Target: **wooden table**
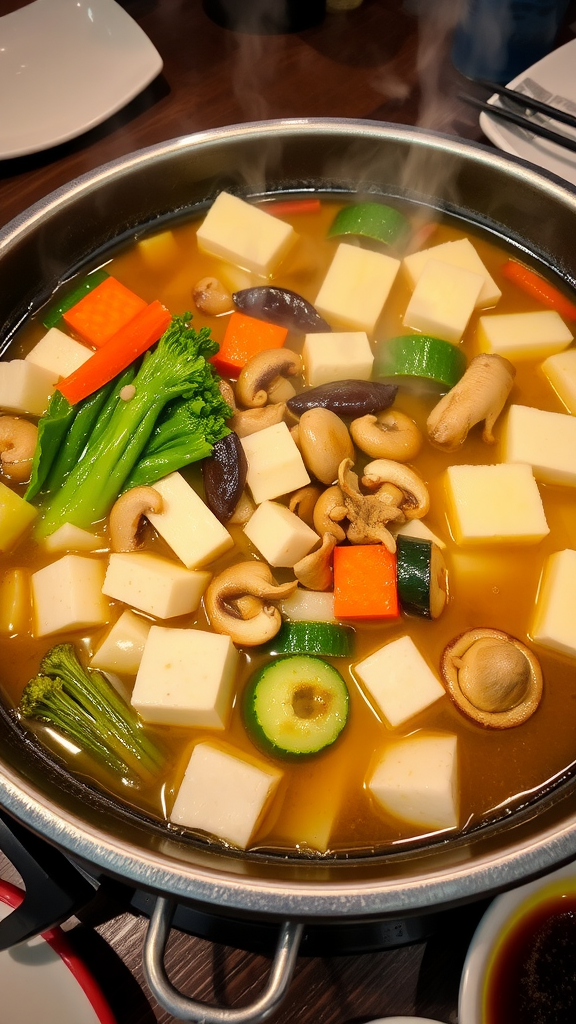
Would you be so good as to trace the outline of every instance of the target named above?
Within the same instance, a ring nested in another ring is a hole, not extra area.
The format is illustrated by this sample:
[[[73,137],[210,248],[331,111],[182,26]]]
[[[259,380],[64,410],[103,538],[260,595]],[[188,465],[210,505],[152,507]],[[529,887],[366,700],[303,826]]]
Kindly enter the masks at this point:
[[[123,0],[122,5],[151,38],[164,59],[164,73],[125,109],[81,137],[42,153],[0,162],[0,223],[5,223],[40,198],[76,176],[130,151],[184,134],[238,122],[278,117],[339,116],[418,124],[473,139],[481,139],[476,115],[455,97],[465,83],[449,62],[451,0],[368,0],[350,13],[328,14],[320,26],[298,34],[260,37],[237,34],[218,27],[205,14],[199,0]],[[387,1015],[418,1015],[456,1024],[458,983],[468,942],[483,907],[473,906],[454,928],[451,924],[427,942],[396,950],[350,957],[300,958],[286,1003],[271,1021],[283,1024],[356,1024]],[[101,924],[94,918],[69,933],[101,983],[117,1015],[118,1024],[168,1024],[174,1019],[159,1008],[142,979],[141,952],[147,920],[110,904]],[[184,992],[234,1007],[253,999],[269,966],[266,959],[173,932],[166,959],[173,980]],[[559,41],[570,39],[569,25],[576,20],[576,4],[572,0]],[[22,0],[0,0],[0,16],[23,5]],[[13,878],[8,862],[0,861],[0,875]],[[425,13],[419,20],[414,13],[420,8]]]

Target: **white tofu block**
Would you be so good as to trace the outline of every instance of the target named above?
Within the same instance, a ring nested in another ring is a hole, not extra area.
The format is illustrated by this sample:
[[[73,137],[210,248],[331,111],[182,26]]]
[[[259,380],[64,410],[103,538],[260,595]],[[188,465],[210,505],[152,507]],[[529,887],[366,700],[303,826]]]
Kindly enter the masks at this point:
[[[0,362],[0,410],[10,412],[40,416],[46,411],[50,397],[54,389],[54,373],[23,359],[14,360]]]
[[[269,275],[280,262],[297,237],[292,226],[235,196],[223,191],[217,197],[197,232],[198,245],[204,251],[264,276]]]
[[[276,840],[274,846],[284,846],[288,849],[313,850],[324,853],[329,849],[331,836],[337,819],[348,794],[350,775],[347,757],[330,758],[329,766],[323,759],[312,759],[307,763],[306,772],[290,779],[290,786],[283,800],[280,815],[274,823],[274,830],[281,843]]]
[[[456,828],[458,824],[458,808],[457,737],[452,735],[438,735],[418,733],[388,747],[368,783],[368,787],[377,801],[388,813],[409,823],[431,829],[445,829]]]
[[[105,548],[107,544],[103,538],[69,523],[65,523],[54,532],[44,539],[43,544],[44,548],[50,552],[67,551],[93,551]]]
[[[482,308],[495,305],[501,297],[502,293],[489,273],[473,245],[467,237],[458,240],[446,242],[409,255],[404,258],[402,264],[402,269],[412,288],[416,286],[423,270],[431,258],[446,264],[466,269],[483,277],[484,281],[479,295],[476,301],[476,308]]]
[[[199,568],[208,564],[234,546],[234,542],[230,534],[179,472],[175,472],[153,484],[153,488],[162,495],[163,508],[161,513],[150,513],[146,516],[158,532],[188,569]]]
[[[403,320],[405,326],[456,344],[460,341],[471,316],[484,283],[483,277],[466,269],[431,259],[425,265],[414,290]]]
[[[209,572],[198,570],[188,570],[167,559],[146,552],[112,553],[110,557],[102,592],[112,598],[153,616],[164,619],[191,613],[197,609],[211,576]]]
[[[301,455],[285,422],[280,422],[241,439],[248,463],[247,477],[246,481],[256,504],[287,494],[311,482]]]
[[[74,630],[107,623],[109,615],[109,606],[102,593],[106,565],[104,560],[73,554],[68,554],[32,574],[31,581],[34,615],[34,632],[37,638],[66,630]]]
[[[282,615],[292,621],[329,622],[335,622],[334,607],[334,592],[309,591],[299,587],[291,595],[280,603],[280,608]]]
[[[531,466],[535,479],[545,483],[576,486],[576,419],[568,414],[544,411],[526,406],[512,405],[508,410],[501,437],[502,460],[507,463],[525,463]]]
[[[311,551],[314,546],[320,543],[320,537],[294,513],[283,505],[270,501],[264,501],[258,507],[251,517],[244,529],[244,533],[272,567],[292,567],[302,558]]]
[[[193,629],[172,629],[153,625],[147,638],[132,695],[132,703],[144,721],[177,726],[193,726],[217,729],[225,728],[231,711],[234,681],[239,655],[229,636]]]
[[[531,633],[533,640],[543,646],[570,656],[576,656],[576,550],[566,549],[550,555],[545,565],[539,588],[535,615]]]
[[[346,379],[368,380],[371,375],[374,357],[366,332],[336,332],[332,333],[306,334],[302,353],[305,369],[306,384],[312,387],[331,382]]]
[[[446,543],[430,530],[428,526],[421,520],[410,520],[398,526],[394,524],[387,524],[390,531],[395,537],[399,535],[421,540],[428,540],[435,544],[443,551],[446,547]]]
[[[248,846],[260,823],[282,778],[282,772],[256,759],[249,759],[239,752],[237,756],[208,743],[200,743],[195,746],[170,815],[170,820],[175,824],[206,832],[244,850]]]
[[[120,616],[95,652],[90,662],[91,667],[106,672],[135,676],[138,671],[144,648],[151,626],[151,622],[129,610],[125,610]]]
[[[576,348],[571,348],[547,358],[541,365],[541,369],[565,406],[572,415],[576,415]]]
[[[534,312],[483,316],[479,318],[477,333],[478,344],[481,351],[497,353],[513,361],[528,359],[541,359],[562,351],[568,347],[573,338],[571,333],[557,312],[550,310]]]
[[[349,329],[371,333],[375,327],[400,267],[400,261],[384,254],[345,243],[340,243],[316,299],[315,307],[326,319]]]
[[[410,637],[404,636],[386,644],[354,667],[354,671],[366,689],[372,701],[390,726],[394,728],[428,707],[445,694],[444,688],[427,663]]]
[[[57,383],[61,378],[66,377],[80,367],[93,355],[93,351],[83,344],[73,339],[57,328],[53,326],[28,354],[25,360],[44,369],[50,373],[53,384]]]
[[[549,531],[539,491],[530,466],[518,463],[474,466],[456,465],[448,468],[445,477],[449,522],[456,542],[460,544],[479,544],[507,542],[522,544],[538,543]]]

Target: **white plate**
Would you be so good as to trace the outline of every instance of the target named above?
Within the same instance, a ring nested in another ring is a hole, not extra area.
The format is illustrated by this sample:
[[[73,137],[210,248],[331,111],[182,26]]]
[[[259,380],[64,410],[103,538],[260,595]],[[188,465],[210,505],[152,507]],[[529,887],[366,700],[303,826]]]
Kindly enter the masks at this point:
[[[97,984],[83,963],[73,952],[63,932],[56,927],[42,937],[38,937],[9,950],[0,952],[0,1019],[3,1024],[91,1024],[115,1024],[115,1019]],[[6,882],[0,882],[0,920],[4,919],[22,899],[22,892]]]
[[[157,76],[162,68],[162,59],[150,40],[132,18],[113,0],[37,0],[27,6],[0,18],[0,159],[20,156],[43,150],[77,136],[100,123],[127,104]]]
[[[550,53],[508,83],[509,88],[519,89],[553,106],[563,108],[569,113],[576,115],[576,39]],[[486,136],[498,147],[504,151],[523,158],[576,184],[576,154],[544,139],[540,139],[517,126],[492,117],[483,111],[480,116],[480,125]],[[549,119],[540,114],[530,113],[532,118],[554,131],[567,135],[576,140],[576,130]],[[496,95],[492,95],[487,102],[500,107],[503,101]]]
[[[506,926],[510,924],[513,914],[515,922],[525,910],[529,910],[534,904],[534,896],[541,892],[544,898],[558,894],[566,889],[571,892],[576,889],[576,863],[572,863],[539,879],[504,894],[495,899],[481,920],[472,939],[465,962],[461,981],[459,997],[459,1024],[484,1024],[483,1011],[484,988],[487,968],[496,941]],[[569,887],[566,886],[565,879],[570,879]]]

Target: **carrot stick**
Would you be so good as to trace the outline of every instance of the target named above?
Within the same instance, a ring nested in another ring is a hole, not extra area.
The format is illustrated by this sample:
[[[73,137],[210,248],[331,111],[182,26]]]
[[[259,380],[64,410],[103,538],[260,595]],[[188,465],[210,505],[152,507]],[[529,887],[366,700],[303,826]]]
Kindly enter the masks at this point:
[[[560,314],[570,319],[576,319],[576,305],[569,301],[559,290],[536,273],[513,260],[509,260],[503,267],[502,271],[505,277],[517,285],[530,295],[548,307],[554,309]]]
[[[319,198],[311,198],[309,199],[281,201],[266,205],[266,212],[270,212],[275,216],[286,216],[296,214],[308,214],[320,212],[321,204]]]
[[[339,546],[334,549],[334,613],[336,618],[377,620],[394,618],[399,615],[396,573],[396,557],[389,552],[383,544],[365,545]]]
[[[94,353],[81,367],[59,382],[57,388],[72,405],[82,400],[110,381],[155,343],[162,335],[170,323],[171,315],[157,299],[147,306],[123,327],[101,348]]]

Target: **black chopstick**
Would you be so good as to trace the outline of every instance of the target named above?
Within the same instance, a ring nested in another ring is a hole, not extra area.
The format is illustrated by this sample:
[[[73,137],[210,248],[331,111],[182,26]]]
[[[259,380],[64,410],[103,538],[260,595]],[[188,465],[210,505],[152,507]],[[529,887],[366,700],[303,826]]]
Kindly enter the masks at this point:
[[[458,98],[478,109],[485,111],[491,116],[514,123],[535,135],[542,137],[557,144],[563,148],[576,152],[576,139],[572,139],[544,127],[534,122],[530,118],[521,116],[503,107],[486,103],[474,97],[461,93]]]
[[[576,117],[526,94],[521,92],[488,80],[478,80],[477,84],[481,85],[490,91],[508,99],[529,109],[535,110],[546,115],[552,119],[565,124],[576,129]]]

